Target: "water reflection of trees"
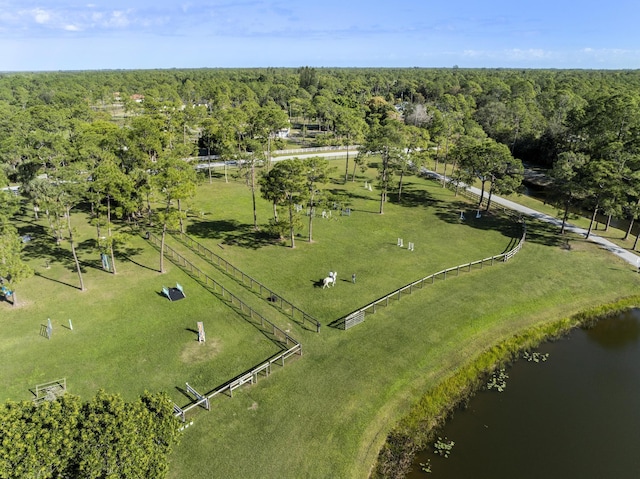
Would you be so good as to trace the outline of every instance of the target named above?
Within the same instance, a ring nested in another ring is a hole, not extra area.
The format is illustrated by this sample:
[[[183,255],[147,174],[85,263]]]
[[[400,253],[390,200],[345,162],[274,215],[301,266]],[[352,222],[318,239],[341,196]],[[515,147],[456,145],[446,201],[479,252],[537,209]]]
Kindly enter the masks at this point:
[[[606,349],[620,349],[637,343],[640,338],[640,309],[634,309],[626,312],[621,313],[614,318],[599,321],[591,328],[586,331],[587,337]]]

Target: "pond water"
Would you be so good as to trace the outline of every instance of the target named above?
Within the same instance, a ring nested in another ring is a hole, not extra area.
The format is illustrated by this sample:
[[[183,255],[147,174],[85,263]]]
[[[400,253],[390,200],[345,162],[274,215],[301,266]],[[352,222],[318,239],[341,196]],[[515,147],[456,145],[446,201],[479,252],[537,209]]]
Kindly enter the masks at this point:
[[[443,458],[430,451],[421,452],[415,460],[410,478],[567,479],[640,478],[640,338],[640,310],[633,310],[601,321],[591,329],[573,331],[567,338],[541,345],[537,351],[549,354],[548,360],[543,362],[520,360],[507,370],[506,389],[501,393],[494,389],[481,391],[471,400],[468,409],[457,411],[439,435],[455,442],[449,458]],[[420,464],[429,461],[432,473],[422,472]]]

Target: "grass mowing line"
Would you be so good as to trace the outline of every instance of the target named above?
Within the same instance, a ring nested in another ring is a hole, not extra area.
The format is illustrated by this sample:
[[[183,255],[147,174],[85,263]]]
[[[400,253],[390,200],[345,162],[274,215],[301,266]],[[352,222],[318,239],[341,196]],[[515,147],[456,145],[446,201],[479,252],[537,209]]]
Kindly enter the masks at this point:
[[[279,310],[284,314],[289,314],[285,308],[283,303],[287,303],[287,309],[290,309],[290,318],[295,321],[295,311],[299,312],[302,315],[300,324],[305,327],[307,321],[311,322],[314,327],[316,332],[320,331],[321,323],[312,316],[296,306],[281,295],[272,290],[234,266],[229,262],[195,240],[186,234],[179,232],[172,232],[171,235],[178,240],[192,251],[204,259],[209,263],[246,288],[268,302],[275,307],[279,305]],[[253,287],[254,283],[259,286],[259,293],[256,293]],[[250,280],[249,287],[245,282],[245,277]],[[241,279],[236,278],[236,272],[240,273]],[[264,289],[268,294],[266,297],[262,296]],[[229,265],[232,269],[233,273],[229,273],[228,269]],[[212,260],[213,256],[217,259],[217,263]],[[225,268],[222,267],[221,262],[224,262]],[[196,245],[195,249],[193,245]]]

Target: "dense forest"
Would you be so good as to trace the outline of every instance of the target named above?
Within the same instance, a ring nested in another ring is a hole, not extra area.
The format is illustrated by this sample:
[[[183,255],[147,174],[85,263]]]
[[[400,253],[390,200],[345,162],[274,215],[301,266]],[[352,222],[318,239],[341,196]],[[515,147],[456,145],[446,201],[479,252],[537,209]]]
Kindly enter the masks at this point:
[[[271,155],[276,149],[337,145],[355,151],[344,175],[345,183],[373,157],[379,172],[380,214],[389,193],[402,194],[402,178],[429,160],[455,183],[477,181],[487,193],[510,193],[522,182],[523,164],[547,168],[553,200],[567,213],[576,206],[595,214],[629,219],[628,236],[640,210],[640,71],[457,69],[332,69],[303,67],[298,69],[223,69],[10,73],[0,74],[0,187],[18,187],[19,195],[8,189],[0,190],[0,276],[17,304],[16,286],[33,272],[21,258],[23,243],[11,219],[26,202],[36,215],[46,216],[53,242],[68,241],[76,264],[80,289],[84,289],[81,270],[75,252],[71,217],[79,204],[88,205],[96,231],[96,248],[111,258],[111,273],[117,273],[114,251],[124,240],[112,228],[113,220],[135,224],[153,220],[163,231],[182,228],[185,202],[193,195],[197,182],[201,181],[189,159],[199,155],[216,155],[217,159],[235,163],[254,196],[254,228],[260,227],[255,214],[255,194],[274,202],[274,218],[268,227],[281,236],[288,234],[294,247],[294,220],[277,214],[277,207],[292,209],[292,197],[314,206],[316,183],[323,181],[325,165],[315,160],[271,167]],[[59,467],[85,467],[71,460]],[[76,413],[82,406],[70,404]]]

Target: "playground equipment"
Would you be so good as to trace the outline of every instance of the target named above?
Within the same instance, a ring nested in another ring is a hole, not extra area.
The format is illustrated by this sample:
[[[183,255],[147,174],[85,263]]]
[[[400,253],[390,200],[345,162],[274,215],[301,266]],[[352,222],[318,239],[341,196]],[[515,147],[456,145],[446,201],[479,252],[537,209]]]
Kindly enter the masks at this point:
[[[162,292],[170,301],[174,301],[186,298],[186,296],[181,285],[177,283],[175,287],[168,288],[163,286]]]

